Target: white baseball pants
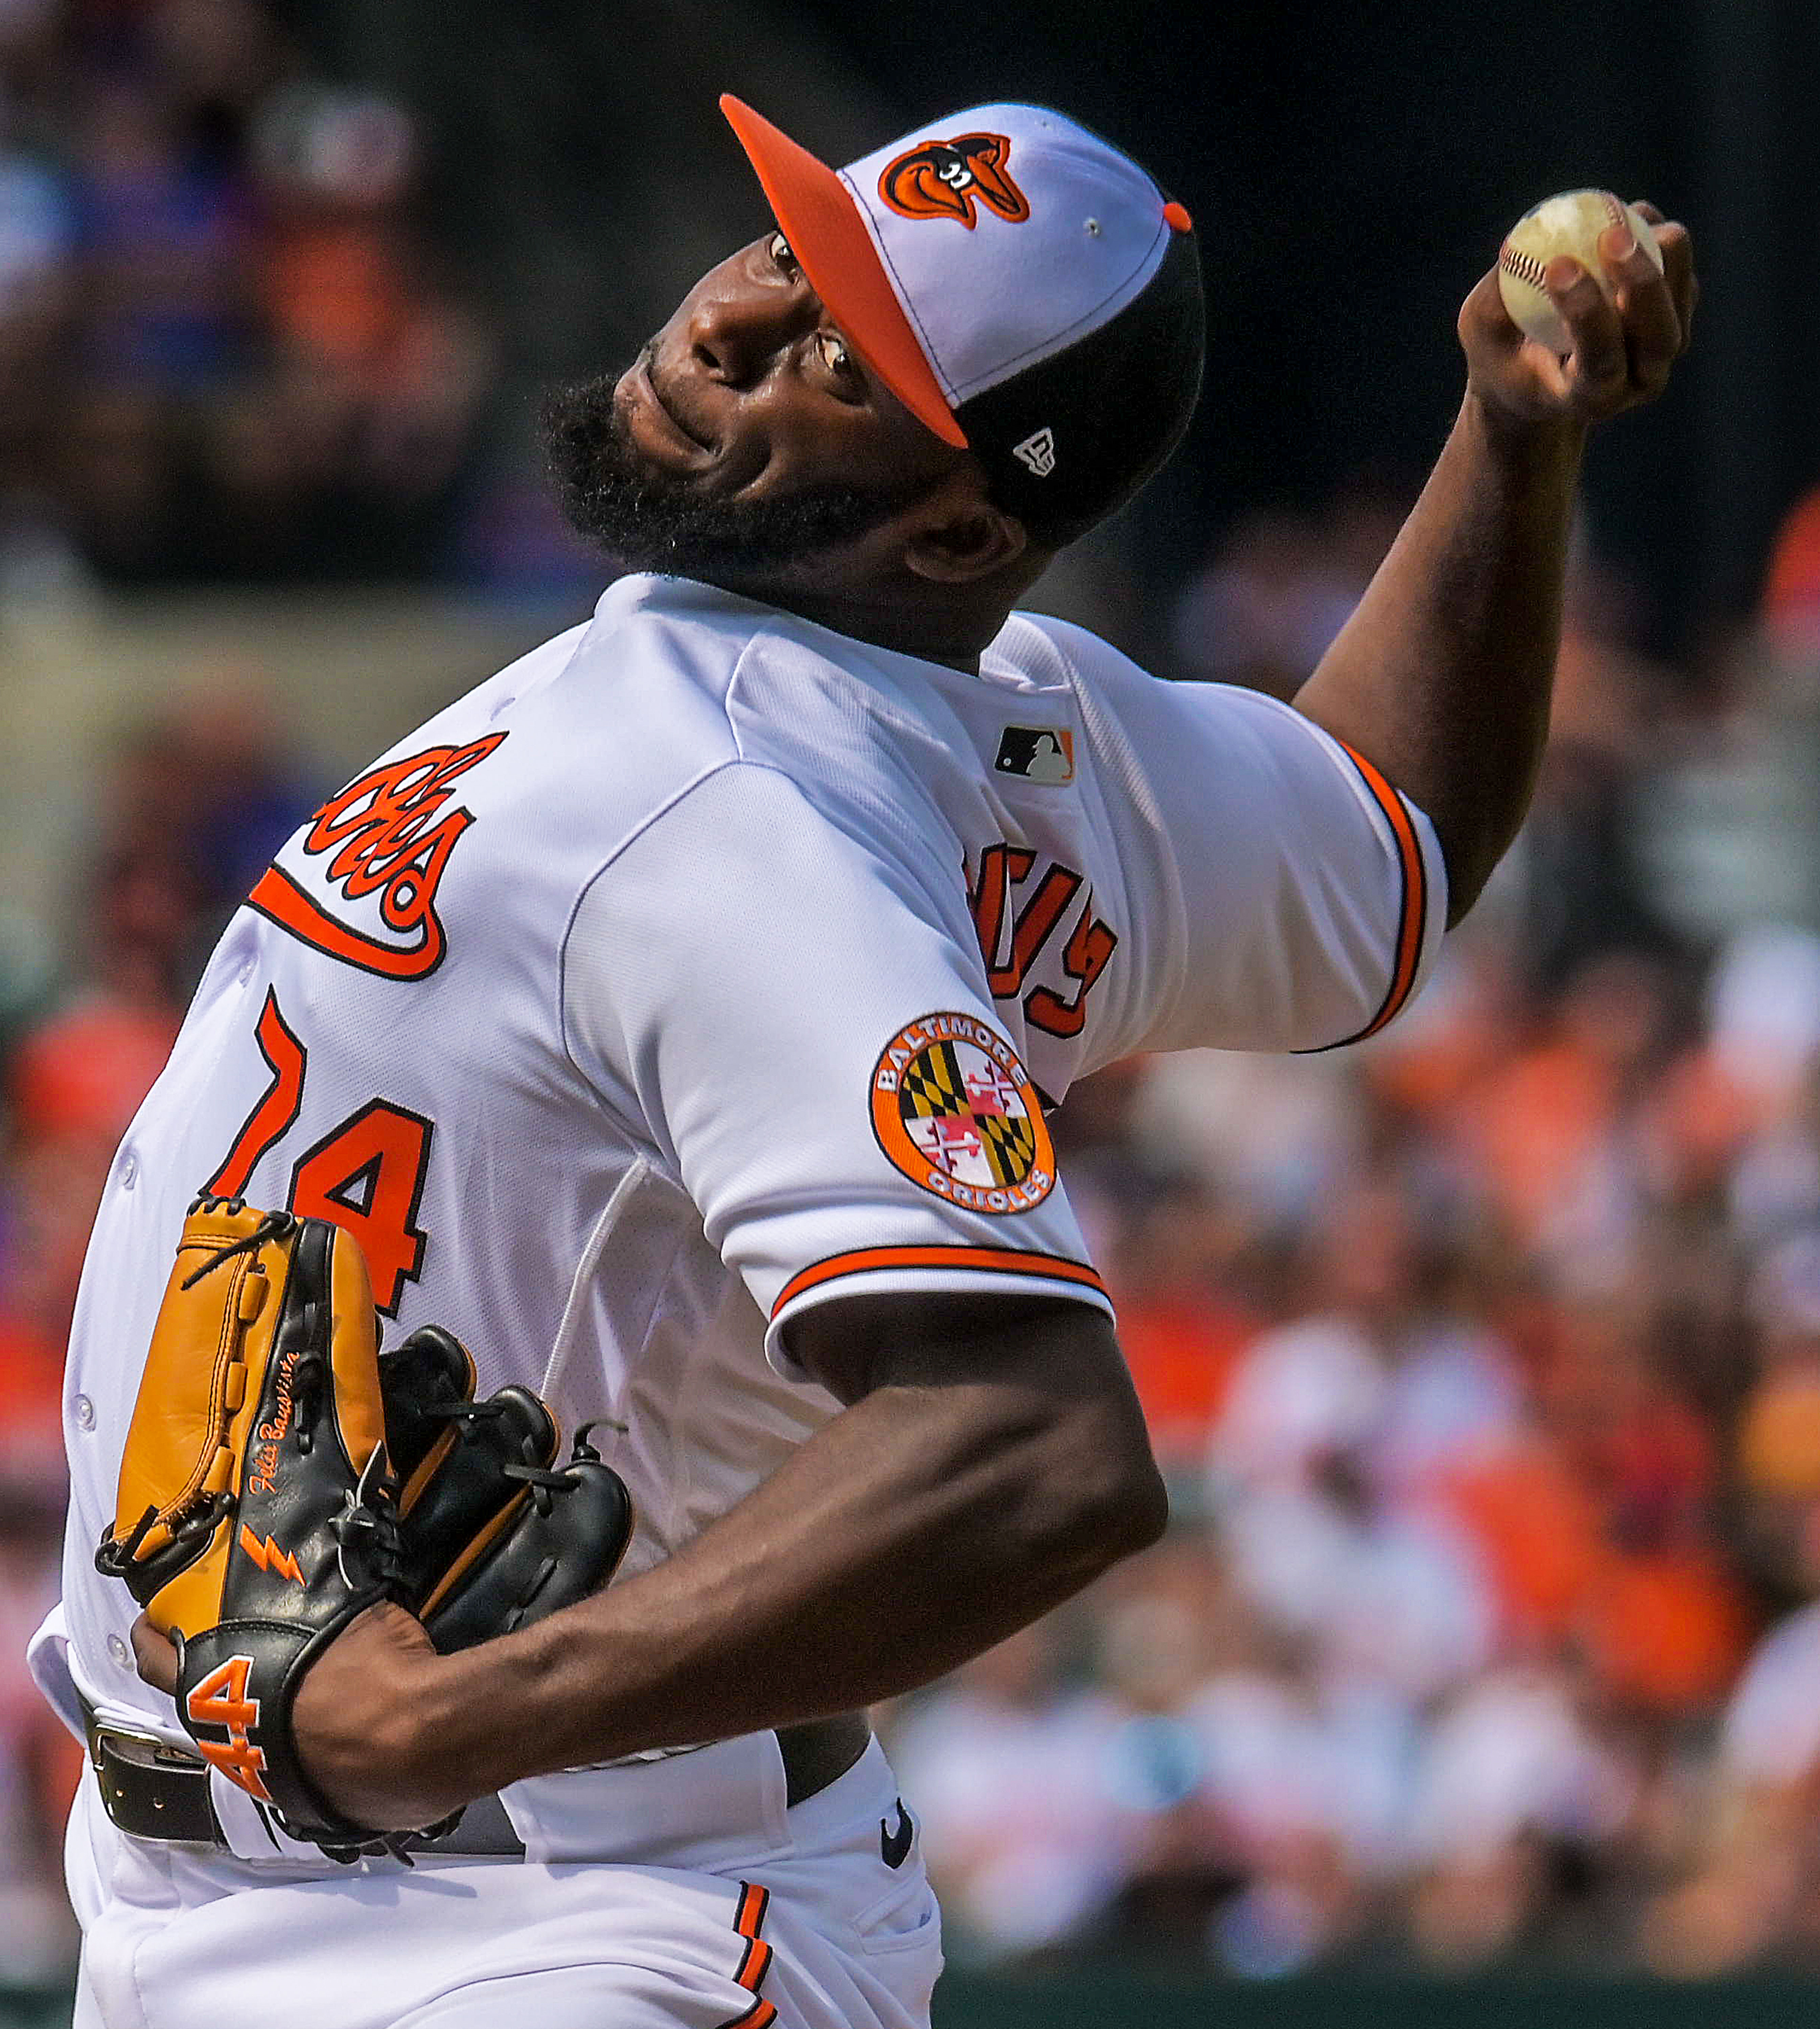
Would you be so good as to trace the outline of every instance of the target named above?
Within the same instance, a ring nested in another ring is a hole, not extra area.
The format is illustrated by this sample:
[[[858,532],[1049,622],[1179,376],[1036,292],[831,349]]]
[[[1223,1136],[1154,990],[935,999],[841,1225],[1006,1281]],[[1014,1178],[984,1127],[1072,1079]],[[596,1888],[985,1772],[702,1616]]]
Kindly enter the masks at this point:
[[[200,2023],[258,2022],[261,2029],[927,2029],[930,1993],[942,1964],[939,1920],[917,1842],[893,1868],[886,1854],[901,1852],[894,1777],[875,1741],[850,1771],[793,1808],[782,1808],[780,1766],[767,1786],[778,1808],[741,1834],[715,1822],[717,1795],[749,1795],[753,1756],[777,1749],[761,1734],[638,1769],[590,1771],[591,1805],[609,1811],[615,1788],[635,1821],[601,1838],[611,1859],[446,1860],[341,1868],[291,1858],[261,1860],[124,1837],[105,1817],[91,1770],[80,1790],[65,1844],[69,1882],[85,1935],[74,2029],[194,2029]],[[583,1834],[572,1824],[552,1844],[571,1853]],[[670,1823],[651,1820],[667,1796]]]

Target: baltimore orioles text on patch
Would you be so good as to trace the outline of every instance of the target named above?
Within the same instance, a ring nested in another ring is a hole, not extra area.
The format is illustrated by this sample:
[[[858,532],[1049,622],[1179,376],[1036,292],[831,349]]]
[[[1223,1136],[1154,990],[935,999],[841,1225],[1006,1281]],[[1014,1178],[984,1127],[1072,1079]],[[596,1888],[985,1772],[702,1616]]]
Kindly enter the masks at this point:
[[[871,1075],[871,1110],[875,1134],[888,1160],[913,1183],[964,1209],[998,1216],[1029,1211],[1042,1203],[1056,1183],[1053,1145],[1035,1091],[1016,1052],[987,1023],[963,1012],[937,1012],[905,1026],[885,1047]]]

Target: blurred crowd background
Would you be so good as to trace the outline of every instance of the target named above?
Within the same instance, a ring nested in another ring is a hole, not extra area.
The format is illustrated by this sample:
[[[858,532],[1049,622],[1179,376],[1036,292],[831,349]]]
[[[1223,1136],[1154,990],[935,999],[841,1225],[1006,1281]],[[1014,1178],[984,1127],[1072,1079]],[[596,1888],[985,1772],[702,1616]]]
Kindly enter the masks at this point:
[[[1776,390],[1711,391],[1710,376],[1595,463],[1573,562],[1551,744],[1526,833],[1411,1014],[1357,1052],[1288,1060],[1206,1054],[1116,1066],[1071,1094],[1056,1131],[1176,1498],[1169,1538],[1051,1619],[882,1718],[946,1905],[953,1957],[1005,1965],[1112,1949],[1257,1980],[1331,1969],[1640,1971],[1677,1978],[1820,1965],[1820,503],[1792,429],[1748,469],[1711,432],[1776,413]],[[540,487],[529,402],[541,380],[613,363],[760,214],[701,109],[727,83],[786,114],[813,80],[809,138],[840,153],[983,93],[1059,98],[1135,144],[1199,117],[1193,106],[1102,103],[1157,56],[1127,20],[1109,69],[1056,52],[1098,9],[1006,15],[1000,38],[906,77],[867,68],[832,7],[769,19],[756,85],[751,15],[675,8],[620,14],[527,73],[524,23],[466,38],[467,12],[223,0],[0,0],[0,688],[9,748],[40,757],[0,792],[0,1986],[61,1978],[73,1949],[56,1856],[77,1757],[24,1675],[24,1641],[53,1593],[62,1491],[60,1359],[90,1218],[117,1137],[163,1059],[208,946],[277,844],[334,784],[330,719],[402,731],[438,698],[391,699],[387,653],[315,692],[273,676],[279,634],[341,625],[359,666],[362,587],[407,588],[424,629],[484,600],[494,631],[526,644],[584,610],[611,569],[563,532]],[[1572,176],[1533,150],[1512,204],[1499,182],[1449,196],[1464,247],[1414,236],[1439,323],[1380,400],[1369,357],[1402,313],[1379,269],[1346,299],[1364,333],[1320,332],[1333,378],[1269,402],[1257,316],[1221,324],[1202,434],[1154,499],[1060,568],[1044,595],[1174,677],[1294,690],[1344,621],[1397,527],[1458,390],[1450,318],[1504,216]],[[1176,176],[1216,253],[1215,319],[1238,288],[1266,298],[1276,195],[1254,163],[1222,226],[1209,143]],[[81,640],[102,614],[123,682],[115,707],[46,730],[45,643]],[[236,644],[171,670],[169,600],[232,592]],[[1265,132],[1271,85],[1222,72],[1208,102]],[[1484,148],[1437,117],[1385,175]],[[1693,6],[1651,14],[1684,67],[1706,46]],[[477,653],[437,673],[444,696],[489,672]],[[1306,274],[1285,284],[1302,328],[1324,310]],[[1305,441],[1317,398],[1334,404],[1324,461]],[[164,645],[133,681],[135,629]]]

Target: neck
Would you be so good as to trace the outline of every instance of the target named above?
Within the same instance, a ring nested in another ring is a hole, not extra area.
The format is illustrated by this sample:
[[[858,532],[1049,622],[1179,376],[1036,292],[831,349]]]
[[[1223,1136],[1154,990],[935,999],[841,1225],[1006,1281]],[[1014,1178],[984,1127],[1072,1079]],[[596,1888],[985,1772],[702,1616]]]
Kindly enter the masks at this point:
[[[862,642],[977,675],[982,652],[1003,627],[1012,607],[1041,571],[1037,566],[968,584],[939,583],[907,573],[884,581],[857,580],[849,574],[842,582],[797,573],[756,581],[701,573],[723,589],[779,608]]]
[[[936,609],[935,603],[909,604],[791,586],[769,588],[762,595],[770,603],[831,630],[890,651],[978,675],[981,654],[1003,625],[1009,607],[966,616]]]

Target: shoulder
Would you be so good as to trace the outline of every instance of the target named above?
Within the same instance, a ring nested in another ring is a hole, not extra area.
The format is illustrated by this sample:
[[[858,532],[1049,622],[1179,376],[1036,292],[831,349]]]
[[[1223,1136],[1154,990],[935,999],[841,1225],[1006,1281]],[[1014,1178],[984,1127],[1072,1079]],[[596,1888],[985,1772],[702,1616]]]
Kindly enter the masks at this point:
[[[726,705],[738,669],[767,622],[767,610],[689,581],[641,574],[616,581],[602,596],[592,621],[582,632],[558,687],[564,705],[595,718],[608,718],[645,738],[667,727],[688,728],[697,737],[732,751]]]
[[[604,859],[697,783],[744,757],[729,704],[741,664],[763,628],[763,610],[686,581],[637,576],[609,586],[590,622],[549,645],[548,658],[496,700],[494,724],[505,736],[492,777],[501,799],[540,814],[540,826],[583,846],[591,859]]]
[[[446,900],[462,894],[485,910],[506,897],[516,921],[540,906],[563,912],[579,886],[690,789],[742,758],[728,714],[727,698],[752,627],[734,624],[678,581],[626,580],[608,588],[591,619],[538,645],[409,734],[337,793],[282,855],[293,881],[317,871],[333,880],[323,855],[334,849],[343,868],[358,844],[369,860],[383,851],[422,867],[424,882],[433,888],[454,855]]]
[[[1154,684],[1157,681],[1132,659],[1086,627],[1047,614],[1020,610],[1012,612],[987,653],[1038,682],[1062,680],[1096,684]]]
[[[892,658],[780,609],[693,581],[644,575],[621,581],[605,594],[577,651],[567,684],[594,703],[611,702],[615,720],[637,739],[666,747],[682,738],[719,759],[781,762],[803,744],[830,736],[827,721],[890,712],[897,690],[882,669]]]
[[[1316,728],[1291,706],[1264,692],[1224,684],[1159,677],[1085,626],[1045,614],[1014,611],[990,651],[1021,675],[1042,684],[1067,683],[1075,692],[1086,725],[1102,741],[1122,738],[1146,762],[1169,770],[1184,765],[1198,771],[1223,762],[1245,770],[1285,745],[1295,752],[1316,752],[1326,743]]]
[[[609,587],[589,624],[525,685],[504,684],[475,721],[503,737],[477,794],[516,818],[515,844],[534,829],[553,881],[591,880],[641,840],[707,842],[710,824],[722,828],[718,859],[736,851],[775,870],[778,840],[835,833],[868,858],[919,869],[950,844],[927,785],[953,743],[886,655],[775,609],[691,581],[640,575]]]

